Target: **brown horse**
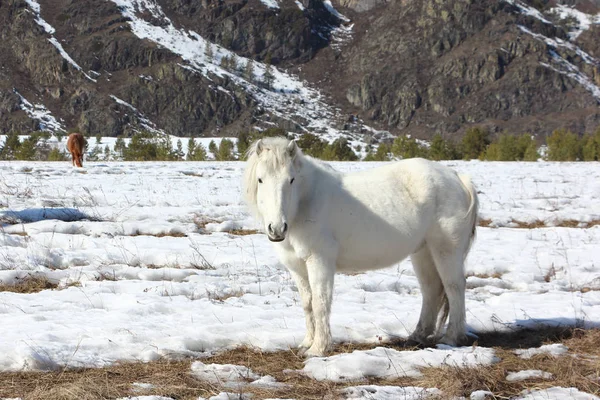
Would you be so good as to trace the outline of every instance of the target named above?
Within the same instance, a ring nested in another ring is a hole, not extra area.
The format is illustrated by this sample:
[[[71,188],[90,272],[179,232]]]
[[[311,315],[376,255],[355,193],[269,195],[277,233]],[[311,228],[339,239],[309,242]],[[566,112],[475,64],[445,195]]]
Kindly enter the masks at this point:
[[[71,153],[72,157],[72,163],[78,167],[82,167],[83,160],[83,156],[86,145],[86,141],[84,137],[81,133],[71,133],[68,138],[66,146],[67,146],[67,150]]]

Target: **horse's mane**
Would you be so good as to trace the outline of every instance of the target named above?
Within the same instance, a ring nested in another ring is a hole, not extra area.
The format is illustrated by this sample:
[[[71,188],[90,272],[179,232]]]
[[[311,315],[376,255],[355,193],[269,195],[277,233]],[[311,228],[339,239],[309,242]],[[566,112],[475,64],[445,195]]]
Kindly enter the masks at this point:
[[[243,194],[247,204],[255,216],[260,217],[257,206],[257,189],[258,183],[256,175],[256,168],[259,161],[264,162],[269,170],[275,171],[283,167],[292,161],[292,156],[288,153],[287,148],[290,142],[289,140],[283,137],[267,137],[253,143],[246,152],[247,160],[246,167],[243,179]],[[298,146],[295,152],[295,157],[306,158],[302,153]],[[260,153],[258,147],[260,146],[261,148]]]

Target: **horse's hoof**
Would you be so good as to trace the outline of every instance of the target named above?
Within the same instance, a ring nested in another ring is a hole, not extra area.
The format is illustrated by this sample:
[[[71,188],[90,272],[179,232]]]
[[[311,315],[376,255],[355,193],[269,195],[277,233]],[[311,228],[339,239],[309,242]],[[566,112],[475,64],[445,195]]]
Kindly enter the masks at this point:
[[[466,335],[463,334],[456,338],[452,338],[445,336],[440,340],[440,343],[443,344],[454,347],[458,347],[465,346],[469,345],[469,341]]]
[[[325,357],[326,353],[324,350],[320,350],[313,348],[314,346],[305,351],[303,355],[307,358],[318,357]]]

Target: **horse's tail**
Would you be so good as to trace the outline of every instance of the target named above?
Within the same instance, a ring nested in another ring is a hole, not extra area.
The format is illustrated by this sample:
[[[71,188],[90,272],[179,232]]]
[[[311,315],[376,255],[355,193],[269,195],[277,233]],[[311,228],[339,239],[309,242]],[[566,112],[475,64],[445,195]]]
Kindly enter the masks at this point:
[[[84,153],[86,145],[86,141],[85,137],[81,134],[79,134],[76,138],[78,143],[80,152]]]
[[[458,175],[461,182],[464,188],[468,194],[470,199],[469,207],[465,217],[469,222],[469,226],[471,226],[471,231],[468,246],[464,254],[465,258],[475,238],[478,221],[479,202],[477,192],[469,176],[465,175]]]
[[[448,319],[449,315],[449,303],[448,298],[446,292],[442,289],[443,294],[442,299],[442,303],[439,310],[436,327],[436,335],[440,335],[445,324]]]

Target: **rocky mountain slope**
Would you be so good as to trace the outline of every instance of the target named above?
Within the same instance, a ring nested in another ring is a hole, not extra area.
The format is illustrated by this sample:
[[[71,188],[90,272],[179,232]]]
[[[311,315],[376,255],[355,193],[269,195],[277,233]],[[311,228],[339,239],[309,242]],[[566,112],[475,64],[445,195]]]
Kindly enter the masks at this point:
[[[505,0],[341,0],[332,5],[329,1],[303,0],[0,0],[0,132],[44,129],[58,131],[79,130],[93,135],[114,136],[146,129],[182,136],[234,135],[242,129],[279,125],[293,132],[315,132],[331,140],[342,134],[360,142],[379,135],[406,133],[426,138],[437,132],[456,136],[472,124],[487,125],[494,131],[531,132],[542,135],[562,126],[581,132],[594,130],[600,123],[600,0],[560,2]]]

